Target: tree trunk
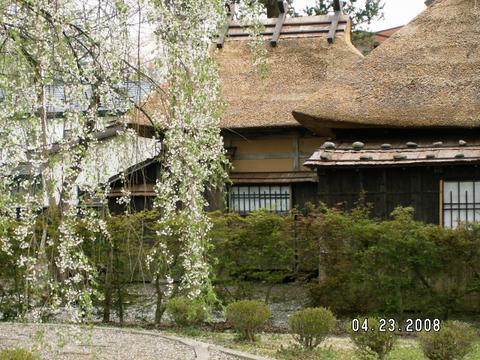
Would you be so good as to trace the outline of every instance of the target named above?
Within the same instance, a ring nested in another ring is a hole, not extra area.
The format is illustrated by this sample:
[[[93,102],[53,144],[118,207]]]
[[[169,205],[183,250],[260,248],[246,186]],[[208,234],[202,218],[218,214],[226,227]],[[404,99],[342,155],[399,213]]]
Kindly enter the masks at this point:
[[[117,293],[117,311],[119,319],[120,325],[121,326],[123,326],[124,317],[123,298],[123,288],[121,283],[120,274],[120,262],[118,254],[118,251],[114,245],[115,268],[114,275],[115,273],[115,286]]]
[[[49,156],[48,151],[47,121],[46,97],[45,88],[43,84],[42,79],[38,79],[35,81],[40,81],[41,83],[37,84],[37,100],[40,105],[38,111],[40,119],[42,136],[41,134],[42,146],[42,156],[44,160],[48,160]],[[49,173],[48,172],[48,166],[46,169],[42,169],[42,183],[44,187],[46,194],[49,208],[55,205],[55,198]],[[38,73],[42,75],[41,69],[37,69]]]
[[[111,246],[109,251],[107,267],[105,275],[104,294],[105,296],[103,314],[103,322],[106,323],[110,322],[111,305],[112,299],[112,287],[113,255],[113,246]]]
[[[164,299],[163,293],[161,289],[160,282],[160,277],[156,275],[155,280],[155,287],[157,299],[156,305],[155,318],[155,324],[158,325],[161,323],[161,320],[165,311],[165,305],[163,302],[163,297]]]
[[[318,251],[319,251],[318,258],[318,284],[319,282],[320,284],[323,279],[323,261],[322,257],[323,253],[322,246],[322,239],[320,236],[319,240],[319,244]]]
[[[86,133],[78,138],[78,143],[74,145],[70,152],[73,156],[69,171],[70,175],[65,176],[61,186],[60,198],[59,205],[61,209],[61,213],[64,214],[69,208],[68,202],[64,200],[68,198],[67,192],[77,190],[76,181],[80,175],[82,162],[86,156],[91,144],[89,137],[95,130],[95,116],[88,118],[86,125],[87,130]],[[91,112],[97,112],[100,102],[100,98],[98,93],[98,89],[101,83],[100,80],[96,83],[91,85],[92,93],[89,106],[86,112],[88,117]]]

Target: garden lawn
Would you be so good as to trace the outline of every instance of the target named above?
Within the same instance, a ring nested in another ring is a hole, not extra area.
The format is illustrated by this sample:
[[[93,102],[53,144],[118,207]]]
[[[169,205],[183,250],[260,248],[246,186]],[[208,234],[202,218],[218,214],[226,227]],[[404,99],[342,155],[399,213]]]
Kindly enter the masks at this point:
[[[312,352],[306,351],[296,347],[291,335],[287,334],[278,334],[266,333],[259,335],[256,343],[250,343],[238,341],[235,332],[215,332],[197,329],[178,329],[171,334],[195,338],[199,340],[238,350],[282,360],[361,360],[356,355],[354,347],[348,337],[330,337],[318,348]],[[414,338],[400,338],[397,341],[391,353],[387,356],[386,360],[428,360],[422,353],[418,343]],[[473,348],[471,352],[466,356],[464,360],[480,360],[480,341]]]

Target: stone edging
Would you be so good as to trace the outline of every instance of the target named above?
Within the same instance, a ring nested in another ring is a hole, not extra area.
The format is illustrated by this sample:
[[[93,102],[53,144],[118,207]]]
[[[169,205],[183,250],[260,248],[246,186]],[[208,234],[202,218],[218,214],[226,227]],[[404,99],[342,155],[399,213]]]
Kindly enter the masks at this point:
[[[183,344],[193,348],[195,352],[197,359],[202,360],[209,360],[209,354],[208,350],[212,349],[226,354],[238,357],[245,360],[275,360],[270,358],[247,353],[240,351],[227,348],[217,345],[206,343],[191,339],[187,338],[182,338],[174,336],[166,335],[159,333],[135,330],[131,330],[130,332],[140,334],[153,336],[157,336],[173,341],[179,342]]]
[[[212,345],[208,347],[224,353],[227,354],[239,357],[239,358],[247,360],[273,360],[275,359],[260,356],[243,352],[215,345]]]

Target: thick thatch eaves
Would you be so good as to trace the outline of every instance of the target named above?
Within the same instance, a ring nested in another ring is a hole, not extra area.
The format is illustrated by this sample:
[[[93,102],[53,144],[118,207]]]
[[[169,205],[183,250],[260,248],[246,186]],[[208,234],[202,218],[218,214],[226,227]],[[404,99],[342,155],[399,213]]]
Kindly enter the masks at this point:
[[[276,46],[271,46],[270,42],[275,31],[277,19],[266,19],[264,36],[267,48],[267,78],[261,78],[252,63],[252,57],[249,39],[244,29],[234,22],[230,24],[227,37],[221,48],[215,50],[215,56],[218,60],[223,99],[226,103],[226,110],[221,122],[221,128],[260,128],[301,126],[292,116],[292,111],[303,102],[328,79],[349,68],[363,56],[350,43],[350,22],[348,16],[340,15],[333,44],[326,40],[335,20],[335,15],[285,18]]]
[[[327,128],[376,127],[404,128],[435,127],[458,127],[471,128],[480,126],[480,28],[478,24],[480,17],[480,4],[475,0],[437,0],[414,20],[353,67],[351,72],[340,73],[337,77],[319,85],[315,94],[294,110],[294,117],[304,125],[319,132]]]

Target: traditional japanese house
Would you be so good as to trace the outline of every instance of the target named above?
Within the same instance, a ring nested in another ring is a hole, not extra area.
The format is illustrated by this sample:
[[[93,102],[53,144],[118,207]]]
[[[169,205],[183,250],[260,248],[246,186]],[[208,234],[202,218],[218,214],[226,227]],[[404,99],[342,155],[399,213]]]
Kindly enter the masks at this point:
[[[352,71],[341,73],[334,79],[320,84],[315,95],[296,108],[293,114],[299,122],[314,133],[327,135],[329,139],[305,162],[306,166],[316,170],[319,176],[318,195],[320,200],[331,206],[342,204],[351,208],[361,192],[365,192],[367,201],[372,203],[374,216],[387,217],[396,206],[411,206],[415,208],[417,219],[454,228],[461,221],[480,221],[480,29],[477,24],[480,17],[480,5],[473,0],[436,0],[415,19],[367,56],[354,65]]]
[[[336,73],[347,70],[362,56],[352,45],[350,39],[350,21],[347,15],[343,15],[338,0],[336,12],[332,15],[291,18],[287,17],[283,6],[278,18],[264,19],[265,30],[263,34],[267,48],[267,73],[263,79],[253,65],[248,34],[233,17],[226,25],[225,31],[215,44],[215,56],[219,63],[223,99],[227,103],[221,125],[224,142],[233,166],[230,176],[232,183],[229,189],[226,205],[230,210],[244,214],[256,209],[265,208],[273,211],[286,212],[294,206],[302,206],[309,201],[316,201],[317,189],[317,173],[302,165],[308,156],[323,142],[323,138],[297,122],[292,115],[292,111],[310,96],[326,81]],[[152,184],[155,180],[155,162],[144,163],[146,177],[137,175],[135,190],[142,196],[152,195]],[[210,200],[212,209],[224,209],[224,197],[217,195]],[[119,194],[121,184],[115,183],[113,194]]]

